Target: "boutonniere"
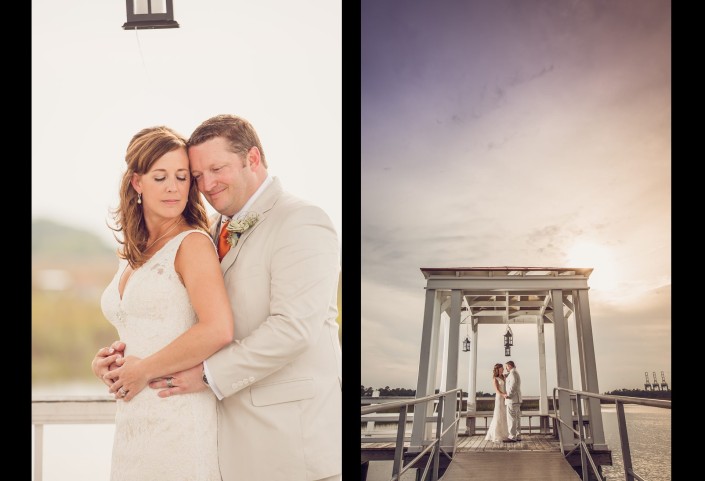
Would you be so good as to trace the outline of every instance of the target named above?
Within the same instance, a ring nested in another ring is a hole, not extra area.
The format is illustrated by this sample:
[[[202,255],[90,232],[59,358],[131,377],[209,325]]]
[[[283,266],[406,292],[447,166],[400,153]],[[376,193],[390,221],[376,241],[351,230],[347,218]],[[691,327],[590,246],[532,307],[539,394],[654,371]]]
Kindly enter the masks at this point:
[[[235,218],[231,219],[226,228],[229,232],[227,240],[228,244],[232,247],[236,245],[241,235],[247,230],[257,223],[259,219],[259,214],[253,212],[249,212],[244,214],[239,215]]]

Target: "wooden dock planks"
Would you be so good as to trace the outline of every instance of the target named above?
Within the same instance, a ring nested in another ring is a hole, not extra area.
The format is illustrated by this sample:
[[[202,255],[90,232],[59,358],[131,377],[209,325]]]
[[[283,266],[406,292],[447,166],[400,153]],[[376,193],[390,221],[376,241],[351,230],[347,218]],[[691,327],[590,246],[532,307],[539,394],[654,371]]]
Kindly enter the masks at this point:
[[[456,453],[452,462],[442,477],[442,481],[540,481],[579,481],[580,478],[574,469],[568,463],[560,452],[546,451],[502,450],[489,450],[485,451],[466,451]]]

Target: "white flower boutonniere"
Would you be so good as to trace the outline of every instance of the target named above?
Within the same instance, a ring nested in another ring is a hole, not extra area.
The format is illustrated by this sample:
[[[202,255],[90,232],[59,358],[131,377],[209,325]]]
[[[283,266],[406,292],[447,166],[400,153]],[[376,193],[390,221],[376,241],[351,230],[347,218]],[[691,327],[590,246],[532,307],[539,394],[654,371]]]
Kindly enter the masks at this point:
[[[226,228],[229,232],[227,240],[228,244],[232,247],[236,245],[242,233],[249,229],[259,221],[259,214],[253,212],[249,212],[240,215],[235,218],[231,219]]]

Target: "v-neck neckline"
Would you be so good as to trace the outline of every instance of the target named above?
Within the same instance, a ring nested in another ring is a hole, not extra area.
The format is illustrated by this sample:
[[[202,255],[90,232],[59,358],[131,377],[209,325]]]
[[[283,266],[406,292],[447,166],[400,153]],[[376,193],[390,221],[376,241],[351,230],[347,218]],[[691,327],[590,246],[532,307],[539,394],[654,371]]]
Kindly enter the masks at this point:
[[[131,280],[136,273],[142,269],[161,253],[167,245],[168,245],[175,239],[184,232],[190,232],[188,231],[184,231],[177,234],[170,239],[151,256],[146,262],[136,269],[134,269],[125,282],[122,293],[120,291],[120,284],[122,279],[125,274],[126,269],[131,265],[127,262],[125,267],[119,277],[117,286],[117,290],[120,304],[122,303],[126,292]]]

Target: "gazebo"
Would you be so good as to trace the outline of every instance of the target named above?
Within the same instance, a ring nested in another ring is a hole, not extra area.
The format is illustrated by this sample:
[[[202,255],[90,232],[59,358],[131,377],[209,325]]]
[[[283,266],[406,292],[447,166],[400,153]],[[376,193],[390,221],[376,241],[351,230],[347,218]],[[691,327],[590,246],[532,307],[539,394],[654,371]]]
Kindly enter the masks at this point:
[[[544,328],[551,324],[554,329],[557,383],[558,387],[599,393],[588,293],[588,280],[593,268],[519,267],[505,267],[420,268],[426,279],[425,304],[416,397],[420,398],[434,393],[437,386],[436,373],[441,362],[442,391],[458,388],[458,371],[461,319],[471,334],[471,346],[469,371],[467,413],[476,413],[477,348],[480,324],[535,324],[538,349],[539,413],[548,417],[548,401]],[[589,437],[596,449],[606,449],[599,399],[585,400],[584,409]],[[433,415],[433,404],[428,402],[424,416],[414,416],[410,446],[410,451],[421,451],[424,437],[429,438],[431,426],[423,418]],[[574,315],[581,387],[573,387],[568,321]],[[560,423],[561,435],[564,445],[570,446],[575,434]],[[444,423],[450,426],[456,414],[455,406],[447,405],[444,414]],[[561,420],[573,426],[572,410],[560,409]],[[561,391],[558,398],[560,406],[572,406],[569,394]],[[448,432],[441,443],[444,447],[452,447],[455,432]],[[475,418],[469,415],[466,420],[467,433],[474,434]],[[532,372],[525,367],[521,371],[524,379]]]

